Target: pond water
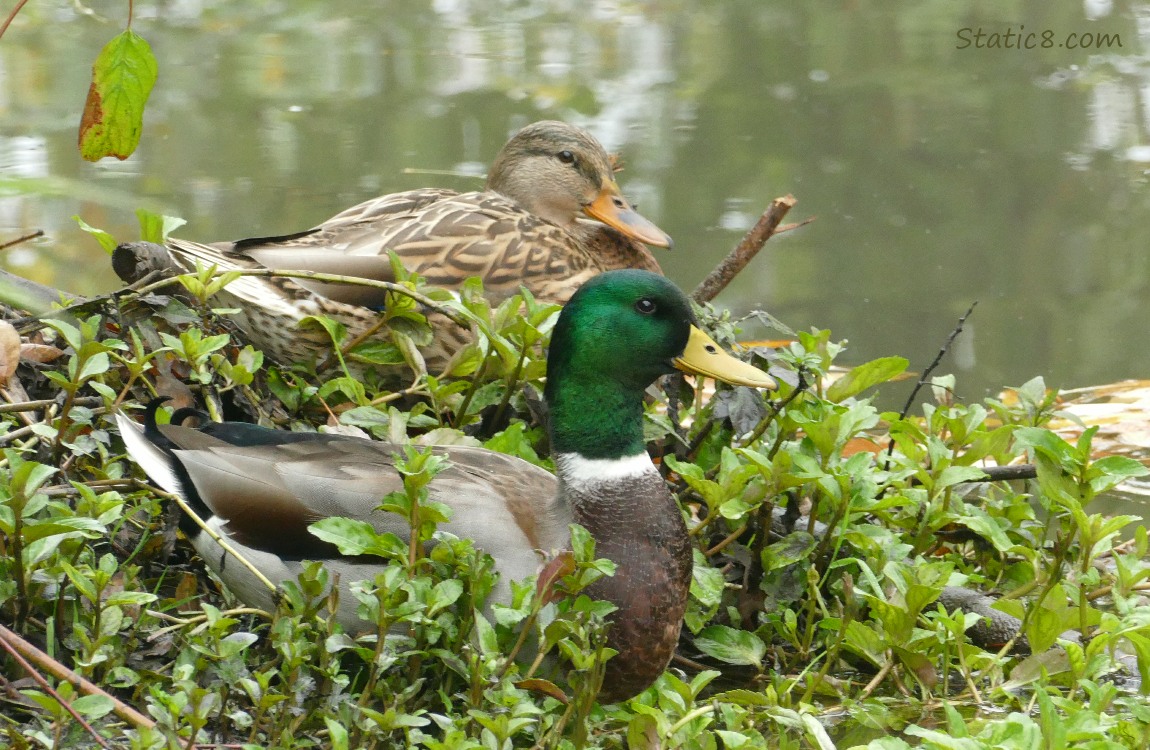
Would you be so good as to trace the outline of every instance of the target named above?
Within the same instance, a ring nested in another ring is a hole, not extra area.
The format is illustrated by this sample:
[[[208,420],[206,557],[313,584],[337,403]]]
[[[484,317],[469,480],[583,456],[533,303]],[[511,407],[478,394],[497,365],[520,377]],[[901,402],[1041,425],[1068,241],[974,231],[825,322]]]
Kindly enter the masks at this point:
[[[290,3],[180,0],[137,7],[134,29],[151,42],[161,70],[138,153],[125,162],[82,163],[75,148],[76,130],[95,54],[123,26],[124,18],[102,18],[64,0],[28,4],[0,42],[0,230],[3,239],[41,228],[47,237],[2,253],[7,269],[86,294],[116,286],[105,255],[69,218],[74,214],[127,240],[136,236],[134,209],[142,206],[188,219],[181,236],[208,241],[299,230],[373,195],[428,185],[470,189],[510,132],[533,119],[558,118],[582,124],[624,157],[623,190],[678,243],[657,257],[673,280],[692,288],[741,236],[772,198],[792,192],[799,201],[787,220],[817,217],[813,224],[773,240],[717,302],[740,311],[761,305],[793,328],[823,327],[850,341],[847,363],[897,353],[924,369],[972,301],[980,304],[940,370],[957,373],[959,396],[975,401],[1040,374],[1060,388],[1150,375],[1150,260],[1146,236],[1150,221],[1150,2],[810,2],[763,0],[568,3],[555,0],[447,0],[369,3],[334,0]],[[910,387],[904,383],[889,398],[897,404]],[[126,12],[126,4],[110,4],[98,12]]]

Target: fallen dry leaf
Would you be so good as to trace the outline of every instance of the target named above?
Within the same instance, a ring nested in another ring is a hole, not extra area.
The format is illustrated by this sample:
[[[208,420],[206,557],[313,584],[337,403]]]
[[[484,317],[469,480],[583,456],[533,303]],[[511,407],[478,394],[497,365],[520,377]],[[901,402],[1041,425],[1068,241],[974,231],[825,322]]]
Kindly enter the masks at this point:
[[[1115,383],[1061,392],[1061,410],[1077,418],[1088,427],[1096,425],[1099,429],[1092,443],[1093,452],[1098,455],[1126,455],[1145,462],[1150,459],[1150,380],[1128,380]],[[1050,427],[1072,443],[1082,433],[1082,427],[1070,419],[1053,420]]]
[[[49,363],[64,355],[64,351],[54,346],[44,344],[30,343],[23,343],[20,347],[19,355],[21,360],[43,364]]]

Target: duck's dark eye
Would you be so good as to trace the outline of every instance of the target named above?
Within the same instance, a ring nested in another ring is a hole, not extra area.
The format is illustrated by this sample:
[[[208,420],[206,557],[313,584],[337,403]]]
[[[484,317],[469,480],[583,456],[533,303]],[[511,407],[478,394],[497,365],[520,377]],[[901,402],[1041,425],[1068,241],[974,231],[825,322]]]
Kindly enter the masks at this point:
[[[571,151],[567,150],[561,150],[557,155],[560,161],[566,164],[574,164],[576,160],[575,155]]]
[[[647,298],[642,298],[635,303],[635,309],[642,314],[646,315],[650,315],[656,312],[657,306],[655,302]]]

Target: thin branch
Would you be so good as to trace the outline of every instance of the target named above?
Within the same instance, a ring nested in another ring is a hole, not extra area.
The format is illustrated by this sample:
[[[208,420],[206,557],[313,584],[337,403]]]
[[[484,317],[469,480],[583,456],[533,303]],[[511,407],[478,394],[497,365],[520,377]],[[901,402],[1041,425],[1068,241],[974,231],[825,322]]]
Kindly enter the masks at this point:
[[[15,239],[0,244],[0,250],[4,250],[27,241],[44,236],[44,230],[36,230],[30,234],[24,235]]]
[[[199,517],[183,498],[178,495],[155,488],[145,482],[137,480],[134,485],[141,489],[149,491],[159,497],[164,498],[178,505],[182,511],[228,554],[249,570],[256,579],[274,593],[278,592],[277,586],[272,582],[251,562],[234,548],[231,544]]]
[[[964,480],[961,484],[1037,479],[1037,472],[1035,464],[1018,464],[1016,465],[977,467],[985,473],[982,477]],[[921,486],[922,480],[917,477],[911,477],[909,481],[911,486]]]
[[[0,414],[7,413],[32,411],[51,406],[57,403],[56,399],[43,399],[39,400],[0,404]],[[75,399],[73,406],[97,406],[103,403],[102,397],[95,396],[93,397],[80,397]]]
[[[893,661],[888,653],[888,659],[870,681],[864,688],[858,700],[863,700],[869,696],[884,681],[886,677],[891,671],[893,667]]]
[[[948,351],[953,342],[962,331],[965,323],[979,302],[974,301],[963,315],[940,349],[935,358],[924,371],[913,389],[900,413],[900,419],[905,419],[911,408],[918,393],[927,382],[932,374]]]
[[[38,685],[73,717],[94,739],[99,746],[110,750],[110,746],[106,742],[99,734],[48,682],[16,649],[7,639],[7,634],[0,634],[0,645],[31,677]],[[13,637],[19,637],[12,633]]]
[[[98,686],[77,674],[40,650],[6,627],[0,624],[0,646],[7,650],[41,686],[52,692],[42,677],[26,660],[30,660],[55,677],[71,684],[80,692],[91,695],[100,695],[110,700],[117,716],[139,728],[155,728],[154,721],[110,695]],[[53,692],[56,698],[83,724],[83,721],[60,697]],[[108,747],[101,742],[101,746]]]
[[[10,443],[24,438],[35,433],[33,429],[38,423],[24,426],[0,436],[0,446],[4,446]]]
[[[22,8],[26,4],[27,0],[19,0],[11,12],[0,26],[0,39],[2,37],[17,14]]]
[[[1020,464],[1018,465],[979,467],[984,473],[985,477],[969,480],[971,482],[990,482],[1020,480],[1037,479],[1037,472],[1035,464]]]
[[[131,479],[105,479],[76,483],[100,491],[107,491],[123,489],[134,489],[138,488],[136,481]],[[50,497],[57,496],[67,496],[80,494],[80,490],[75,485],[54,485],[47,487],[43,487],[39,491]]]
[[[458,325],[466,328],[470,326],[470,320],[465,313],[446,306],[402,284],[358,277],[297,270],[265,269],[219,269],[215,275],[228,273],[247,277],[270,278],[306,279],[330,283],[356,285],[385,290],[408,297],[422,305],[443,315]],[[171,284],[173,280],[166,278],[138,289],[136,293],[142,295]]]
[[[913,389],[900,413],[900,420],[905,419],[913,405],[918,393],[927,382],[957,337],[962,331],[965,323],[979,302],[974,301],[963,315],[940,349],[935,358],[923,372]],[[889,462],[894,450],[894,442],[892,439],[888,447],[887,456],[884,466],[884,471],[889,467]]]
[[[806,382],[804,370],[798,369],[798,380],[792,392],[786,398],[771,404],[771,411],[760,422],[755,429],[745,440],[741,441],[740,447],[748,447],[761,438],[773,420],[801,393],[807,390],[809,384]]]
[[[780,223],[787,213],[798,201],[790,194],[773,200],[752,229],[748,231],[736,246],[707,276],[690,295],[694,301],[700,304],[713,300],[750,261],[759,252],[770,237],[777,232]],[[788,228],[789,229],[809,223],[810,219]]]

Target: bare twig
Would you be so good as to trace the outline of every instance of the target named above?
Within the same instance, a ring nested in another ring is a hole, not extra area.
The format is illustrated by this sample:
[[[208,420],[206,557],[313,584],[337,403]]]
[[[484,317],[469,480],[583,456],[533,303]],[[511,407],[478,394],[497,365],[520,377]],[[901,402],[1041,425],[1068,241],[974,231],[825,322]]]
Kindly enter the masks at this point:
[[[801,393],[808,389],[804,370],[800,368],[797,373],[798,380],[792,392],[786,398],[771,404],[771,411],[759,423],[749,436],[741,442],[740,447],[748,447],[760,439],[773,420]]]
[[[45,680],[29,662],[29,660],[55,677],[71,684],[82,693],[92,695],[100,695],[110,700],[117,716],[137,727],[155,728],[155,722],[107,693],[98,686],[77,674],[40,650],[6,627],[0,625],[0,645],[13,656],[30,675],[43,687],[50,692],[83,724],[83,720],[47,685]],[[83,725],[95,736],[102,746],[107,747],[87,724]]]
[[[4,250],[27,241],[44,236],[43,230],[36,230],[34,232],[0,244],[0,250]]]
[[[893,661],[888,652],[888,659],[865,687],[860,695],[862,700],[868,697],[884,681],[886,677],[891,671],[894,665]]]
[[[677,663],[699,672],[704,671],[708,669],[707,665],[701,663],[684,656],[677,652],[673,655],[672,660]]]
[[[900,413],[900,419],[905,419],[913,405],[918,393],[927,382],[957,337],[962,331],[965,323],[978,304],[975,300],[963,315],[940,349],[935,358],[923,372],[913,389]],[[884,470],[889,469],[889,462],[894,450],[894,440],[888,445],[887,458],[884,465]]]
[[[786,214],[798,201],[790,194],[783,197],[776,198],[764,212],[758,221],[736,246],[708,275],[695,289],[691,296],[694,301],[701,304],[713,300],[750,261],[761,249],[767,240],[779,230],[779,224]],[[785,228],[792,229],[810,222],[808,220]]]
[[[14,441],[20,440],[30,435],[34,434],[33,428],[35,424],[24,426],[0,436],[0,446],[4,446]]]
[[[1036,465],[1032,464],[1017,464],[1019,465],[976,467],[984,472],[984,476],[962,481],[961,484],[981,483],[1035,479],[1037,475]],[[911,477],[909,481],[911,486],[918,486],[922,484],[922,480],[916,477]]]
[[[240,564],[247,568],[249,572],[269,590],[274,593],[278,591],[276,584],[270,581],[264,573],[238,551],[214,529],[203,520],[196,513],[181,496],[158,489],[142,481],[137,480],[134,484],[138,488],[149,491],[158,497],[166,499],[178,505],[188,518]]]
[[[989,482],[1034,479],[1038,477],[1035,464],[1018,464],[1020,465],[979,467],[986,476],[968,481],[972,482]]]
[[[106,491],[124,489],[134,489],[138,488],[136,481],[131,479],[105,479],[76,483],[98,491]],[[80,490],[72,485],[55,485],[41,488],[40,492],[50,497],[57,496],[67,496],[79,494]]]
[[[953,342],[962,331],[965,323],[979,302],[975,301],[962,316],[940,349],[935,358],[923,372],[900,413],[900,419],[905,419],[911,408],[918,393],[927,382],[932,374],[948,351]]]
[[[219,269],[216,275],[230,273],[245,277],[306,279],[328,283],[356,285],[385,290],[408,297],[420,304],[443,315],[456,324],[466,328],[470,326],[470,321],[467,315],[460,311],[446,306],[402,284],[358,277],[297,270],[269,269]],[[136,290],[138,294],[145,294],[168,285],[173,280],[166,278]]]
[[[43,399],[39,400],[0,404],[0,414],[7,413],[32,411],[51,406],[57,403],[55,399]],[[75,406],[97,406],[103,403],[102,397],[94,396],[92,397],[78,397],[73,404]]]
[[[708,558],[712,557],[741,536],[747,530],[747,524],[744,523],[737,528],[712,547],[703,553]]]
[[[18,0],[18,1],[13,9],[4,21],[2,25],[0,25],[0,39],[2,37],[13,20],[18,13],[26,3],[28,0]]]

